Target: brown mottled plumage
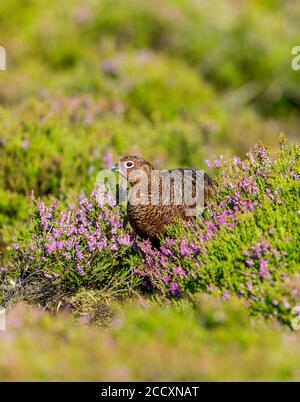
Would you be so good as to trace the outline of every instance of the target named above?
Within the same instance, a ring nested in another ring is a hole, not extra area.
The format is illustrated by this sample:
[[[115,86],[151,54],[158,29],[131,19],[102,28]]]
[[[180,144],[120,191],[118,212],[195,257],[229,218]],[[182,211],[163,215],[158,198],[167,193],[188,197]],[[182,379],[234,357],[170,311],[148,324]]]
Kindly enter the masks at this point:
[[[133,201],[133,194],[129,195],[127,210],[127,214],[128,220],[135,232],[141,237],[150,239],[153,243],[157,243],[157,237],[165,232],[166,227],[177,219],[181,219],[185,221],[193,219],[193,216],[187,216],[187,210],[192,207],[190,204],[188,209],[186,204],[182,203],[179,205],[174,205],[174,188],[187,188],[192,184],[192,193],[195,198],[195,180],[196,176],[200,171],[196,169],[188,169],[191,175],[189,182],[183,176],[184,169],[177,169],[162,171],[156,171],[150,163],[142,158],[137,156],[124,156],[116,169],[127,179],[131,187],[139,183],[140,177],[136,172],[141,172],[146,174],[149,180],[147,186],[140,186],[136,194],[140,200],[144,195],[147,197],[158,197],[157,206],[149,203],[142,205]],[[213,195],[215,184],[213,180],[208,174],[204,173],[204,204],[207,204],[207,200]],[[175,175],[171,182],[171,196],[169,195],[171,201],[170,205],[164,205],[164,200],[167,195],[164,192],[162,185],[162,178],[169,174]],[[156,195],[152,193],[156,191]]]

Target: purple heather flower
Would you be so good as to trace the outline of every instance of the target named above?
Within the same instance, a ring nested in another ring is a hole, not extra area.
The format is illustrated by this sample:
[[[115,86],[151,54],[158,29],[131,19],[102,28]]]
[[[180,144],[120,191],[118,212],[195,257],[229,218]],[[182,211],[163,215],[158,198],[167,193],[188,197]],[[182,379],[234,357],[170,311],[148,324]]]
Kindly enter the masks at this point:
[[[283,306],[287,309],[290,309],[291,307],[290,303],[288,303],[285,299],[283,300],[282,301]]]
[[[255,160],[252,152],[250,151],[246,154],[251,164],[254,164],[255,162]]]
[[[181,290],[179,285],[174,281],[173,280],[169,288],[169,294],[173,296],[178,296],[180,294]]]
[[[130,235],[126,234],[125,235],[121,235],[117,237],[117,243],[121,245],[128,245],[132,242],[131,241]]]
[[[184,272],[181,267],[175,267],[173,272],[177,275],[183,275],[184,273]]]
[[[292,171],[291,170],[290,175],[294,180],[298,180],[299,179],[299,175],[295,173]]]
[[[294,300],[296,300],[298,296],[298,290],[295,288],[293,288],[292,292],[292,296]]]
[[[84,258],[84,257],[83,253],[79,250],[77,250],[76,255],[77,259],[79,260],[83,260]]]
[[[23,140],[21,144],[21,146],[23,150],[27,150],[29,147],[29,140]]]
[[[118,245],[116,243],[112,243],[110,246],[110,250],[113,251],[117,251],[118,249]]]
[[[46,249],[48,253],[54,253],[52,252],[56,251],[57,245],[56,241],[53,241],[48,244],[46,244]]]
[[[171,256],[172,254],[172,252],[168,249],[162,246],[160,248],[161,253],[165,256]]]
[[[209,284],[209,290],[213,293],[215,290],[215,288],[213,284]]]
[[[118,101],[120,102],[115,102],[113,106],[113,109],[117,115],[123,115],[125,113],[126,109],[126,105],[122,102]]]
[[[85,271],[83,266],[78,265],[77,267],[77,271],[82,277],[85,273]]]
[[[222,295],[221,298],[222,301],[228,300],[230,296],[230,294],[229,290],[226,289]]]
[[[116,69],[115,63],[110,59],[104,59],[101,64],[101,68],[104,73],[110,75],[115,75],[117,70]]]
[[[172,279],[167,275],[166,275],[162,277],[162,281],[166,283],[167,283]]]
[[[260,276],[264,277],[265,279],[270,280],[271,278],[271,276],[267,268],[260,268]]]
[[[70,253],[68,252],[66,252],[62,254],[64,258],[65,257],[67,260],[71,260],[72,257]]]
[[[221,162],[219,160],[215,160],[213,164],[214,167],[216,168],[220,168],[221,166]]]
[[[57,244],[57,248],[58,250],[62,250],[64,246],[64,245],[63,241],[58,241]]]
[[[261,268],[263,269],[268,267],[268,260],[266,259],[260,259],[260,268]]]
[[[109,149],[108,151],[106,151],[103,157],[103,162],[105,166],[105,167],[109,168],[113,166],[114,160],[112,153]]]
[[[233,162],[235,165],[239,165],[241,162],[241,158],[237,156],[234,156],[233,158]]]

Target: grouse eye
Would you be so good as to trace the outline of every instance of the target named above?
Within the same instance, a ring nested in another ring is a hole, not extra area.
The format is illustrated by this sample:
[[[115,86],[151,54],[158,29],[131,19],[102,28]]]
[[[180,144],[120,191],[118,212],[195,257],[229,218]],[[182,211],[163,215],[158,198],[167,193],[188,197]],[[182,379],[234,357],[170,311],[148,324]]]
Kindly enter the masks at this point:
[[[124,162],[126,163],[124,164],[126,168],[130,168],[134,167],[134,163],[131,161],[126,161],[128,162]]]

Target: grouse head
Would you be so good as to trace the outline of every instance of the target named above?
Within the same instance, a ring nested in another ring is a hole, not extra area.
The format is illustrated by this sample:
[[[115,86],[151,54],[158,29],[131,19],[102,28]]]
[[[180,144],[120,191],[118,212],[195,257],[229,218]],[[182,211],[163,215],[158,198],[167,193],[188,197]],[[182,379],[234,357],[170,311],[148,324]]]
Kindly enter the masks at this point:
[[[149,177],[154,168],[150,163],[141,157],[134,155],[130,156],[124,156],[120,161],[113,169],[113,170],[118,172],[132,185],[136,183],[141,180],[141,177],[146,175]]]

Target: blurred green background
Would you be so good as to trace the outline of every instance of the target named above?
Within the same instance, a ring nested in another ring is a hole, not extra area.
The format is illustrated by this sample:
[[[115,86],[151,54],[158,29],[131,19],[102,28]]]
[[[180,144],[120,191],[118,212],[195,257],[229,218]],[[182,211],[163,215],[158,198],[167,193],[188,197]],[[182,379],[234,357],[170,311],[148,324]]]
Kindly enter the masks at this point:
[[[198,298],[195,308],[186,303],[171,307],[162,306],[155,303],[147,303],[146,309],[138,300],[123,307],[122,311],[110,324],[112,328],[107,329],[92,328],[71,320],[69,316],[61,314],[54,317],[40,311],[30,309],[22,305],[17,306],[8,317],[10,332],[0,332],[0,379],[10,381],[180,381],[299,381],[300,338],[299,332],[292,334],[282,330],[276,323],[267,325],[260,320],[250,319],[245,309],[236,299],[222,303],[210,297],[202,297]]]
[[[291,68],[292,48],[300,43],[300,0],[164,0],[52,0],[0,0],[0,43],[7,51],[7,71],[0,71],[0,251],[4,249],[11,239],[27,233],[31,190],[44,199],[59,198],[68,202],[73,201],[83,191],[87,192],[94,186],[97,172],[125,154],[139,153],[159,168],[186,166],[205,167],[204,161],[221,156],[243,155],[258,139],[275,148],[279,132],[285,132],[291,143],[300,137],[300,72]],[[166,312],[155,306],[144,314],[139,309],[127,308],[128,322],[110,336],[86,328],[76,331],[62,319],[39,318],[25,318],[22,338],[11,332],[10,357],[6,358],[7,340],[0,341],[0,379],[56,379],[57,372],[63,379],[212,379],[229,379],[228,366],[234,369],[231,373],[233,379],[258,379],[257,367],[264,367],[259,379],[299,379],[296,357],[298,352],[288,353],[290,346],[299,344],[298,336],[285,345],[286,330],[272,330],[260,325],[253,330],[252,324],[243,324],[244,315],[235,306],[218,308],[213,301],[202,313],[202,318],[190,310],[184,320],[182,309]],[[45,348],[60,350],[64,357],[64,364],[50,353],[36,354],[36,346],[40,339]],[[102,357],[108,362],[108,368],[98,375]],[[91,335],[92,343],[85,351],[81,346]],[[147,370],[143,360],[152,357],[151,370]],[[136,356],[130,346],[137,333]],[[99,346],[102,342],[111,349],[111,355]],[[198,359],[194,357],[200,344],[204,344]],[[167,319],[171,327],[162,330]],[[137,357],[142,351],[146,353],[141,359]],[[115,341],[117,345],[115,351],[111,346]],[[182,355],[188,356],[182,364]],[[134,356],[126,363],[128,355]],[[218,360],[221,353],[225,360]],[[216,315],[216,320],[207,318]]]

